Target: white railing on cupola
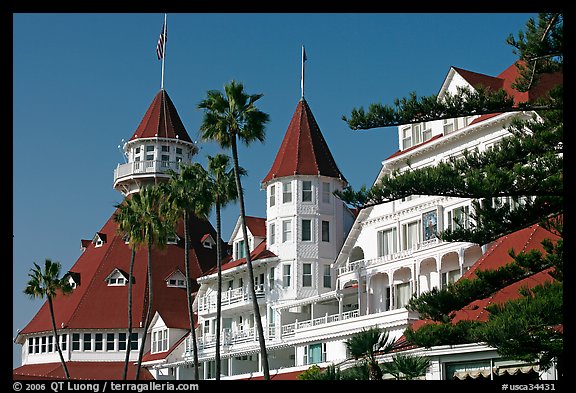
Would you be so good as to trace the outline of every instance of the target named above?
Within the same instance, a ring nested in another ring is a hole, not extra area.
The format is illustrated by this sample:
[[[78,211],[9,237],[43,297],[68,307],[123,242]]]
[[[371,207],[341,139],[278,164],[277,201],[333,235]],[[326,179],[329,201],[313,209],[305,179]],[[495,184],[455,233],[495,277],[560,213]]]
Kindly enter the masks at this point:
[[[147,160],[149,161],[138,161],[122,164],[118,164],[117,168],[114,171],[114,181],[115,183],[123,178],[135,175],[166,173],[170,170],[173,170],[179,174],[180,166],[184,163],[178,161]]]

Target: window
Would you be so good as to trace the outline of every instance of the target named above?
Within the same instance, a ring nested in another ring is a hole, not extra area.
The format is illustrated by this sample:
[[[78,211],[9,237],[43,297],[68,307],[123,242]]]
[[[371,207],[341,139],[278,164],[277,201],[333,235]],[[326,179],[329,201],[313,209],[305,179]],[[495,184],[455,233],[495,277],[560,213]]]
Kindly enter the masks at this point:
[[[429,127],[427,130],[426,126],[426,122],[422,123],[422,125],[423,130],[422,133],[422,141],[424,142],[429,140],[432,136],[432,131]]]
[[[282,231],[283,229],[282,236],[282,242],[288,242],[292,241],[292,224],[291,220],[286,220],[282,222]]]
[[[451,270],[447,272],[442,273],[442,280],[441,284],[442,288],[446,287],[449,283],[453,283],[457,281],[461,276],[459,268],[454,270]]]
[[[78,333],[73,333],[72,336],[72,350],[75,351],[79,351],[80,349],[80,334]]]
[[[152,353],[163,352],[168,350],[168,330],[166,329],[161,329],[163,330],[154,331],[152,337]]]
[[[46,336],[42,336],[41,339],[41,353],[45,353],[47,351],[46,346],[47,338]]]
[[[34,350],[35,353],[39,353],[40,351],[40,337],[35,337],[35,341]]]
[[[291,265],[283,265],[283,286],[286,287],[290,287],[291,283]]]
[[[454,131],[454,119],[444,119],[443,122],[443,130],[445,135],[450,133]]]
[[[322,241],[325,242],[330,242],[330,222],[328,221],[322,221]]]
[[[406,149],[412,146],[412,136],[411,127],[406,127],[401,130],[402,137],[402,149]]]
[[[240,259],[245,257],[246,256],[245,252],[245,248],[244,244],[245,244],[244,240],[240,240],[235,243],[235,259]]]
[[[98,351],[102,351],[103,349],[103,334],[101,333],[96,333],[95,336],[95,350]]]
[[[408,281],[407,283],[403,283],[395,285],[395,298],[396,308],[401,308],[405,306],[408,302],[411,296],[410,289],[410,284]]]
[[[331,288],[332,279],[331,278],[331,269],[330,265],[324,265],[323,280],[323,287],[326,288]]]
[[[90,333],[84,333],[83,336],[83,350],[86,351],[92,351],[92,334]]]
[[[397,252],[397,228],[394,227],[390,229],[379,231],[377,233],[377,252],[378,257],[389,255],[391,255]]]
[[[170,150],[170,146],[164,145],[161,146],[161,151],[164,152],[169,152]]]
[[[208,335],[210,332],[210,325],[209,320],[205,320],[204,323],[203,333],[204,335]]]
[[[292,200],[292,196],[291,183],[287,182],[289,183],[283,183],[283,203],[290,203]]]
[[[303,264],[303,268],[302,283],[303,287],[311,287],[312,285],[312,265],[309,263],[305,263]]]
[[[316,344],[311,344],[304,347],[304,364],[314,364],[326,361],[326,343],[318,343]]]
[[[416,124],[412,125],[412,135],[413,145],[417,145],[417,144],[421,143],[421,124]]]
[[[275,223],[271,223],[269,226],[269,240],[271,245],[274,244],[275,244]]]
[[[126,350],[127,340],[127,334],[125,333],[119,333],[118,338],[118,351],[124,351]]]
[[[146,148],[146,153],[145,160],[149,161],[154,160],[154,146],[152,145],[147,145]]]
[[[463,206],[454,209],[448,212],[448,223],[449,229],[454,230],[461,228],[466,229],[470,228],[470,223],[469,206]]]
[[[330,203],[330,197],[331,193],[330,184],[329,182],[323,182],[322,185],[322,201],[325,203]]]
[[[113,333],[107,333],[106,336],[106,350],[109,351],[114,351],[115,349],[115,334]]]
[[[275,268],[273,267],[270,268],[269,277],[269,288],[272,289],[274,288],[275,284],[274,285],[275,279]]]
[[[135,154],[140,154],[140,149],[141,151],[140,147],[136,147],[135,152]]]
[[[60,341],[60,346],[62,351],[66,351],[67,349],[67,334],[62,334],[60,337],[61,343]]]
[[[228,290],[229,290],[233,289],[233,280],[229,280],[231,281],[228,281]]]
[[[302,222],[302,229],[301,240],[304,241],[310,241],[312,240],[311,231],[311,220],[309,219],[303,219]]]
[[[52,336],[48,336],[48,349],[47,347],[48,352],[54,352],[54,337]]]
[[[423,224],[423,240],[426,241],[431,239],[436,238],[437,228],[437,213],[435,210],[423,214],[422,220]]]
[[[303,181],[302,184],[302,202],[312,202],[312,182],[310,181]]]
[[[275,205],[275,185],[273,185],[270,187],[269,202],[269,206],[271,207]]]
[[[182,148],[176,147],[176,154],[182,154]]]
[[[34,353],[34,338],[30,337],[27,341],[28,341],[28,352],[29,354]]]
[[[407,224],[402,225],[403,233],[403,245],[402,249],[405,250],[411,249],[419,244],[419,232],[418,228],[419,224],[419,221],[414,221]]]

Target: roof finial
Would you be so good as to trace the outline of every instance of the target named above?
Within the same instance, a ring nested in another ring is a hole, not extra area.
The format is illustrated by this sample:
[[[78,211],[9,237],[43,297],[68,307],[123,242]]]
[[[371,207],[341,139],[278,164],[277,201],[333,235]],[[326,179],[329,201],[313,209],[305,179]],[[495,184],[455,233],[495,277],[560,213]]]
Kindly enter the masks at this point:
[[[304,82],[305,66],[305,62],[307,59],[305,49],[303,44],[302,47],[302,55],[301,74],[301,98],[304,99]]]

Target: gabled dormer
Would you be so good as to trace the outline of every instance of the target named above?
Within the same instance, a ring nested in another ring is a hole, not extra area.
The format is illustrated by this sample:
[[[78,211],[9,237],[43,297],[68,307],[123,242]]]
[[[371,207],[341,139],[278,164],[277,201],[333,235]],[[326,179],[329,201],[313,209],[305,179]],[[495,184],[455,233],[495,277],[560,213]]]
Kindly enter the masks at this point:
[[[184,274],[179,270],[181,269],[176,269],[175,271],[171,273],[168,277],[165,278],[165,280],[167,287],[184,288],[186,288],[186,278]]]
[[[213,238],[210,234],[205,234],[201,239],[201,243],[204,248],[212,249],[216,244],[216,243]]]
[[[123,286],[127,284],[128,284],[129,275],[125,272],[120,269],[116,268],[105,278],[105,280],[103,281],[107,282],[108,286]]]
[[[95,246],[95,248],[98,248],[107,242],[106,241],[107,237],[106,234],[99,232],[97,232],[94,236],[92,240],[92,242]]]
[[[81,252],[84,252],[92,241],[87,239],[81,239],[81,246],[80,248]]]
[[[64,279],[69,282],[68,283],[72,289],[74,289],[78,286],[80,285],[80,274],[75,272],[69,271],[64,277]]]
[[[246,221],[249,250],[252,251],[266,239],[266,219],[257,217],[246,216]],[[229,241],[228,244],[232,246],[232,259],[234,260],[241,259],[246,257],[244,243],[245,241],[243,237],[241,222],[241,217],[239,217],[236,224]]]

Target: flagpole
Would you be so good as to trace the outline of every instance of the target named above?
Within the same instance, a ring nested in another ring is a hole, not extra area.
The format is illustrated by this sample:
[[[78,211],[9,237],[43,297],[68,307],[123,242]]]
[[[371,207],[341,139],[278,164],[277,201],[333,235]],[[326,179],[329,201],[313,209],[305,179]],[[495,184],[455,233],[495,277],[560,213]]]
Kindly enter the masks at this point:
[[[166,38],[166,13],[165,13],[163,29],[162,33],[164,38],[162,41],[162,54],[163,52],[162,61],[162,65],[161,84],[161,90],[165,89],[164,88],[164,75],[165,55],[165,48],[167,39]]]
[[[304,64],[306,59],[304,45],[302,45],[302,56],[301,75],[301,97],[304,98]]]

